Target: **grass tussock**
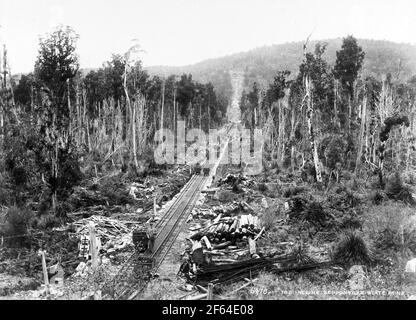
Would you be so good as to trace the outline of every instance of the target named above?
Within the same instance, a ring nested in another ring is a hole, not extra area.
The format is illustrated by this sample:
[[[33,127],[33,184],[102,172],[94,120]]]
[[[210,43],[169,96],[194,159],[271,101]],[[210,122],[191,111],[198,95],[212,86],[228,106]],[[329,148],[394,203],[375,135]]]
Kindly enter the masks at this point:
[[[340,240],[336,245],[333,252],[333,257],[334,261],[342,264],[351,266],[355,264],[364,265],[370,265],[373,261],[372,253],[368,245],[364,239],[359,233],[355,231],[349,230],[343,235]]]
[[[289,187],[284,190],[283,191],[283,197],[288,198],[299,195],[300,194],[306,191],[306,188],[302,186],[296,186],[294,187]]]
[[[412,191],[411,187],[405,184],[399,172],[396,172],[388,181],[385,188],[386,195],[391,199],[401,201],[405,203],[413,206],[416,205],[416,200],[413,198]]]

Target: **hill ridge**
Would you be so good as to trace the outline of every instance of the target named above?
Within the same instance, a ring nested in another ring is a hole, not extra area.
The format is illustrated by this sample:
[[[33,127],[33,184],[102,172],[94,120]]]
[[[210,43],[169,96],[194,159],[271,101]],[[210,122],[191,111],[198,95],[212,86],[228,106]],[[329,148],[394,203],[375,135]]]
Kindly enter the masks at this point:
[[[211,58],[192,64],[181,66],[174,66],[158,65],[145,67],[152,75],[191,73],[197,81],[215,83],[216,74],[232,69],[241,69],[245,71],[249,81],[270,82],[278,70],[288,70],[295,74],[302,59],[303,41],[294,41],[285,43],[260,46],[252,49],[215,58]],[[409,43],[400,43],[387,40],[364,39],[358,38],[358,43],[366,53],[363,68],[363,75],[379,78],[388,73],[398,76],[397,78],[404,81],[416,74],[416,45]],[[334,65],[336,57],[336,51],[341,49],[343,37],[329,39],[311,40],[308,46],[308,51],[313,51],[316,43],[321,42],[327,43],[327,50],[324,56],[330,65]]]

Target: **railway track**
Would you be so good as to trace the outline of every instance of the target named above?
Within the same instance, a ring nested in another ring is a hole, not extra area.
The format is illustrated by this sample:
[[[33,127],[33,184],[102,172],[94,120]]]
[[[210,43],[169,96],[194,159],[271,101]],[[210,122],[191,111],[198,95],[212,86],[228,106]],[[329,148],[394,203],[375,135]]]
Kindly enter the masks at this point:
[[[146,269],[147,264],[150,260],[153,264],[150,268],[152,273],[156,272],[170,251],[184,224],[188,215],[190,214],[203,187],[211,176],[193,175],[181,191],[175,200],[156,224],[157,235],[155,241],[153,254],[140,255],[134,252],[124,264],[112,282],[113,299],[134,299],[146,286],[148,282],[149,269]],[[229,138],[221,147],[221,159],[229,142]],[[226,136],[236,124],[230,124],[225,127]],[[212,165],[205,163],[204,167],[216,168],[216,165]]]
[[[157,236],[155,243],[155,248],[154,253],[152,256],[155,262],[155,269],[157,270],[172,247],[177,237],[181,230],[181,226],[183,226],[187,217],[191,212],[194,205],[195,204],[205,182],[207,182],[208,178],[203,176],[196,176],[195,185],[182,201],[178,202],[177,207],[172,213],[173,213],[164,224]]]
[[[143,264],[144,261],[153,261],[152,273],[156,272],[159,267],[172,247],[181,230],[181,227],[190,213],[205,183],[208,181],[209,177],[205,176],[193,175],[176,199],[156,225],[157,233],[154,246],[154,250],[152,254],[139,255],[134,252],[124,264],[112,282],[114,299],[128,299],[135,295],[145,288],[148,279],[143,278],[143,274],[148,275],[148,271]]]

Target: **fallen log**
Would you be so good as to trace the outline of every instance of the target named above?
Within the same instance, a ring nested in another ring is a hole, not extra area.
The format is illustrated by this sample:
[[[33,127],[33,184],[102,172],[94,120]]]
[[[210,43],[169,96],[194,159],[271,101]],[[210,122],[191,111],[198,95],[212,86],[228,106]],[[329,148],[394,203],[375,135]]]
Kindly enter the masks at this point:
[[[196,285],[197,289],[198,289],[203,292],[206,293],[208,292],[208,290],[202,286],[200,285]]]
[[[208,250],[211,250],[212,248],[212,246],[209,240],[205,235],[201,240],[202,242],[203,240]]]
[[[330,261],[319,263],[299,263],[299,255],[292,254],[274,257],[263,257],[255,259],[251,259],[242,261],[237,261],[229,263],[203,266],[194,273],[195,278],[195,282],[201,285],[205,285],[210,282],[215,283],[229,283],[253,276],[257,276],[261,271],[265,271],[275,273],[280,273],[288,271],[296,271],[298,272],[323,267],[331,266],[334,262]]]
[[[264,226],[254,239],[255,242],[262,234],[265,230],[265,228]]]
[[[232,242],[230,241],[226,241],[226,242],[216,245],[213,246],[214,249],[223,249],[229,246]]]
[[[234,263],[238,261],[234,259],[214,259],[211,261],[215,262],[226,263]]]

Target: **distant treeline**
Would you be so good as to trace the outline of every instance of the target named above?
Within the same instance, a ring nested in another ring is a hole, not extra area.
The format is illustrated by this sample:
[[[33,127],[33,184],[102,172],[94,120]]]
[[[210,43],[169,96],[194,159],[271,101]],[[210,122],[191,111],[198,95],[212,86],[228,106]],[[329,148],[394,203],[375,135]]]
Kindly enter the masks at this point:
[[[265,85],[273,81],[276,73],[280,70],[289,70],[293,78],[298,71],[298,66],[302,63],[303,55],[303,42],[291,42],[289,43],[260,47],[247,51],[213,59],[206,60],[196,64],[183,67],[167,67],[157,66],[147,68],[151,74],[175,73],[182,72],[192,73],[195,79],[199,81],[212,81],[216,84],[216,75],[224,70],[239,69],[246,72],[246,89],[252,86],[254,82]],[[367,54],[361,70],[363,77],[370,77],[379,78],[389,73],[393,75],[393,80],[406,81],[416,73],[416,46],[413,45],[380,40],[358,39],[358,43]],[[318,42],[327,44],[324,56],[329,65],[336,65],[336,51],[342,46],[343,38],[310,41],[309,45],[312,49]]]

